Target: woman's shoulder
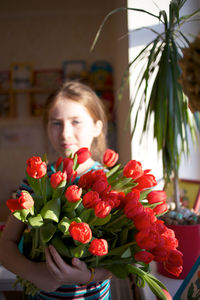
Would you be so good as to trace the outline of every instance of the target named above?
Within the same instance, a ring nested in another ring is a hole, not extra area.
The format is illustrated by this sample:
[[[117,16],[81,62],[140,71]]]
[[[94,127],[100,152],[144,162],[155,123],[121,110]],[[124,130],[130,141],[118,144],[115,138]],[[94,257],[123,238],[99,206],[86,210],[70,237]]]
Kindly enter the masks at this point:
[[[51,174],[56,172],[55,166],[55,162],[51,162],[53,163],[49,163],[47,166],[47,174],[50,175],[51,175]]]
[[[104,168],[103,167],[101,163],[97,161],[95,161],[91,168],[88,169],[87,172],[89,171],[96,170]]]

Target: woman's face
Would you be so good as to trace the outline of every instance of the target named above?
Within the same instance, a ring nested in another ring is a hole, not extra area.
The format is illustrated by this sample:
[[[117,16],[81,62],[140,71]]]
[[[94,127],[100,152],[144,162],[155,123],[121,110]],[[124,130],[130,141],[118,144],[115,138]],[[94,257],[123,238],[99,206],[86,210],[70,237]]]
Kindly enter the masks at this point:
[[[61,98],[59,98],[49,112],[48,119],[48,136],[51,143],[56,152],[63,157],[69,156],[70,153],[74,154],[76,151],[82,147],[86,147],[90,150],[93,139],[98,136],[101,132],[102,128],[102,123],[100,120],[95,123],[86,108],[82,105],[75,101]]]

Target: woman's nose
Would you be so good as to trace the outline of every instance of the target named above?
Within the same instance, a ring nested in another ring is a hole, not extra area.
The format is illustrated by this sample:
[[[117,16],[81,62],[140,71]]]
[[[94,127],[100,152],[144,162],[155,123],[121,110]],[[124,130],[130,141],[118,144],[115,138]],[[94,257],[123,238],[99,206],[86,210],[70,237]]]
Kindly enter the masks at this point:
[[[62,131],[61,133],[62,137],[66,138],[65,139],[72,136],[73,134],[72,126],[68,123],[64,123],[62,127]]]

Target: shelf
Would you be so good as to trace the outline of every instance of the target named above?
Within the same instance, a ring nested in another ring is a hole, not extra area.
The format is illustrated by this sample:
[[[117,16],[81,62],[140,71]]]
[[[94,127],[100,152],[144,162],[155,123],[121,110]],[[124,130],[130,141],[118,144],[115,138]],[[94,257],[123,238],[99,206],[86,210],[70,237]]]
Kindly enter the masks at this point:
[[[44,105],[45,102],[47,97],[52,93],[52,89],[49,89],[37,87],[31,87],[33,88],[23,89],[0,89],[0,120],[5,119],[9,119],[16,118],[17,108],[21,101],[19,101],[24,99],[24,97],[28,100],[29,104],[28,103],[29,108],[27,110],[29,115],[32,116],[40,116],[42,113]],[[22,110],[23,112],[24,108],[20,106],[20,110],[18,110],[18,112]]]
[[[52,92],[52,89],[36,88],[31,88],[27,89],[0,89],[0,94],[16,94],[29,93],[27,94],[34,93],[47,93],[47,94]]]

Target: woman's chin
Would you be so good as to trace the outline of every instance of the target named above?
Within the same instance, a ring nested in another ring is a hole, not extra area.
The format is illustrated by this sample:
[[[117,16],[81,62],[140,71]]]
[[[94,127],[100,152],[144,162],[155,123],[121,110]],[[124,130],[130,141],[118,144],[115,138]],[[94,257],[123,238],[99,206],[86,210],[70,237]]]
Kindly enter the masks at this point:
[[[65,157],[73,156],[74,154],[77,150],[78,149],[73,149],[69,148],[71,149],[64,149],[63,153]]]

